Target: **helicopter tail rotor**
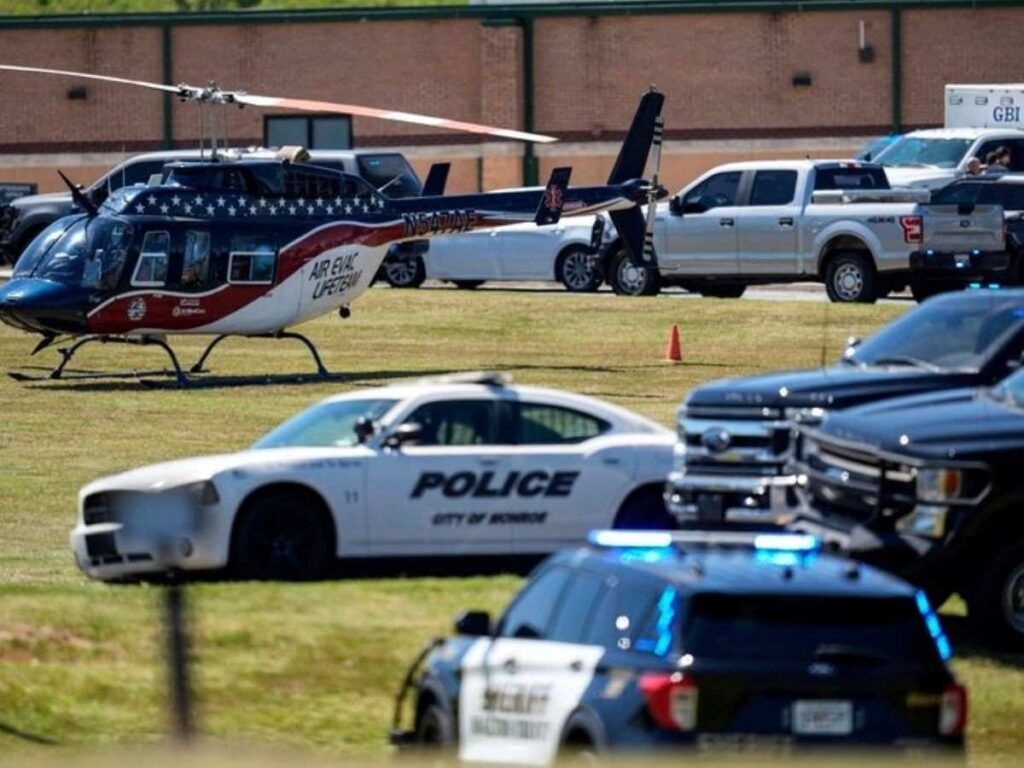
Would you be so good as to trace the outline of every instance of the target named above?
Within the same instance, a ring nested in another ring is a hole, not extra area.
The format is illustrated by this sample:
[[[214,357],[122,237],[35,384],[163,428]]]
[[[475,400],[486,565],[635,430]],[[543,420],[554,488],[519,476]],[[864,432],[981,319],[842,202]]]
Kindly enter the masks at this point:
[[[545,225],[556,224],[560,219],[564,203],[565,193],[572,171],[571,167],[560,167],[553,170],[541,198],[534,221],[538,225]]]

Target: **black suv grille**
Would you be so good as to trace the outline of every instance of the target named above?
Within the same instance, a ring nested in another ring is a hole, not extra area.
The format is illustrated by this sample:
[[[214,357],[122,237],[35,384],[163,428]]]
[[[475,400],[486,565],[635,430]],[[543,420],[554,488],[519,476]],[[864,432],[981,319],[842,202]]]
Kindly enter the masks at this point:
[[[818,437],[806,437],[798,471],[807,476],[808,488],[817,505],[858,522],[865,523],[883,520],[894,520],[911,511],[915,502],[915,470],[911,466],[884,459],[869,447],[834,442]]]

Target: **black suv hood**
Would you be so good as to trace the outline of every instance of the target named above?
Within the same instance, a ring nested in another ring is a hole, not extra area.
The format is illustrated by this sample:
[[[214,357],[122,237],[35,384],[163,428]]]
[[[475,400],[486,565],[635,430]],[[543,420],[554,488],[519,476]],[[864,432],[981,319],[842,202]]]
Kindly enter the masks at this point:
[[[697,388],[687,398],[686,405],[706,407],[751,406],[783,408],[815,407],[844,408],[891,397],[975,385],[980,377],[976,372],[953,372],[935,373],[905,366],[894,366],[863,368],[842,364],[830,368],[779,372],[751,377],[714,381]]]
[[[910,397],[896,398],[829,415],[818,430],[821,435],[870,445],[888,452],[925,457],[972,458],[999,452],[1020,452],[1024,446],[1024,410],[1009,402],[994,398],[990,388],[948,390]]]

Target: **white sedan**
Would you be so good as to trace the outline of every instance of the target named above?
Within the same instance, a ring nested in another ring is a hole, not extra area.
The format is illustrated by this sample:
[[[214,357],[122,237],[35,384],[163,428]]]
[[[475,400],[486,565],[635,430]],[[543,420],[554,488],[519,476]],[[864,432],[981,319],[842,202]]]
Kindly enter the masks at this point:
[[[77,523],[70,536],[77,565],[93,579],[122,579],[177,570],[222,570],[247,578],[315,578],[325,574],[336,558],[540,555],[581,540],[591,528],[645,528],[671,525],[662,501],[663,482],[671,466],[675,434],[652,421],[604,401],[564,391],[512,385],[494,376],[462,376],[362,390],[329,398],[289,419],[244,452],[158,464],[99,479],[80,490]]]
[[[489,281],[559,281],[571,292],[593,292],[600,287],[603,277],[598,267],[593,245],[595,216],[564,217],[555,225],[538,226],[531,222],[490,230],[482,230],[432,239],[426,254],[387,259],[382,266],[382,277],[393,287],[417,287],[427,278],[449,281],[461,288],[471,289]],[[600,240],[600,230],[595,237]]]

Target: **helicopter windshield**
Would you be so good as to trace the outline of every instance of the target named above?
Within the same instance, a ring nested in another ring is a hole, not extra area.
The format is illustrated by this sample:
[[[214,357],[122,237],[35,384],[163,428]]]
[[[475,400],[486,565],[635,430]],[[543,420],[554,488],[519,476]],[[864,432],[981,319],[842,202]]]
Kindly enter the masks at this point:
[[[50,248],[60,237],[74,223],[75,217],[62,217],[51,224],[34,238],[21,254],[14,268],[13,277],[30,277],[42,258]]]
[[[105,290],[115,290],[135,235],[131,225],[116,217],[82,217],[61,230],[54,230],[56,223],[41,234],[30,248],[40,246],[37,254],[26,253],[19,262],[17,276],[45,279],[78,287]]]

